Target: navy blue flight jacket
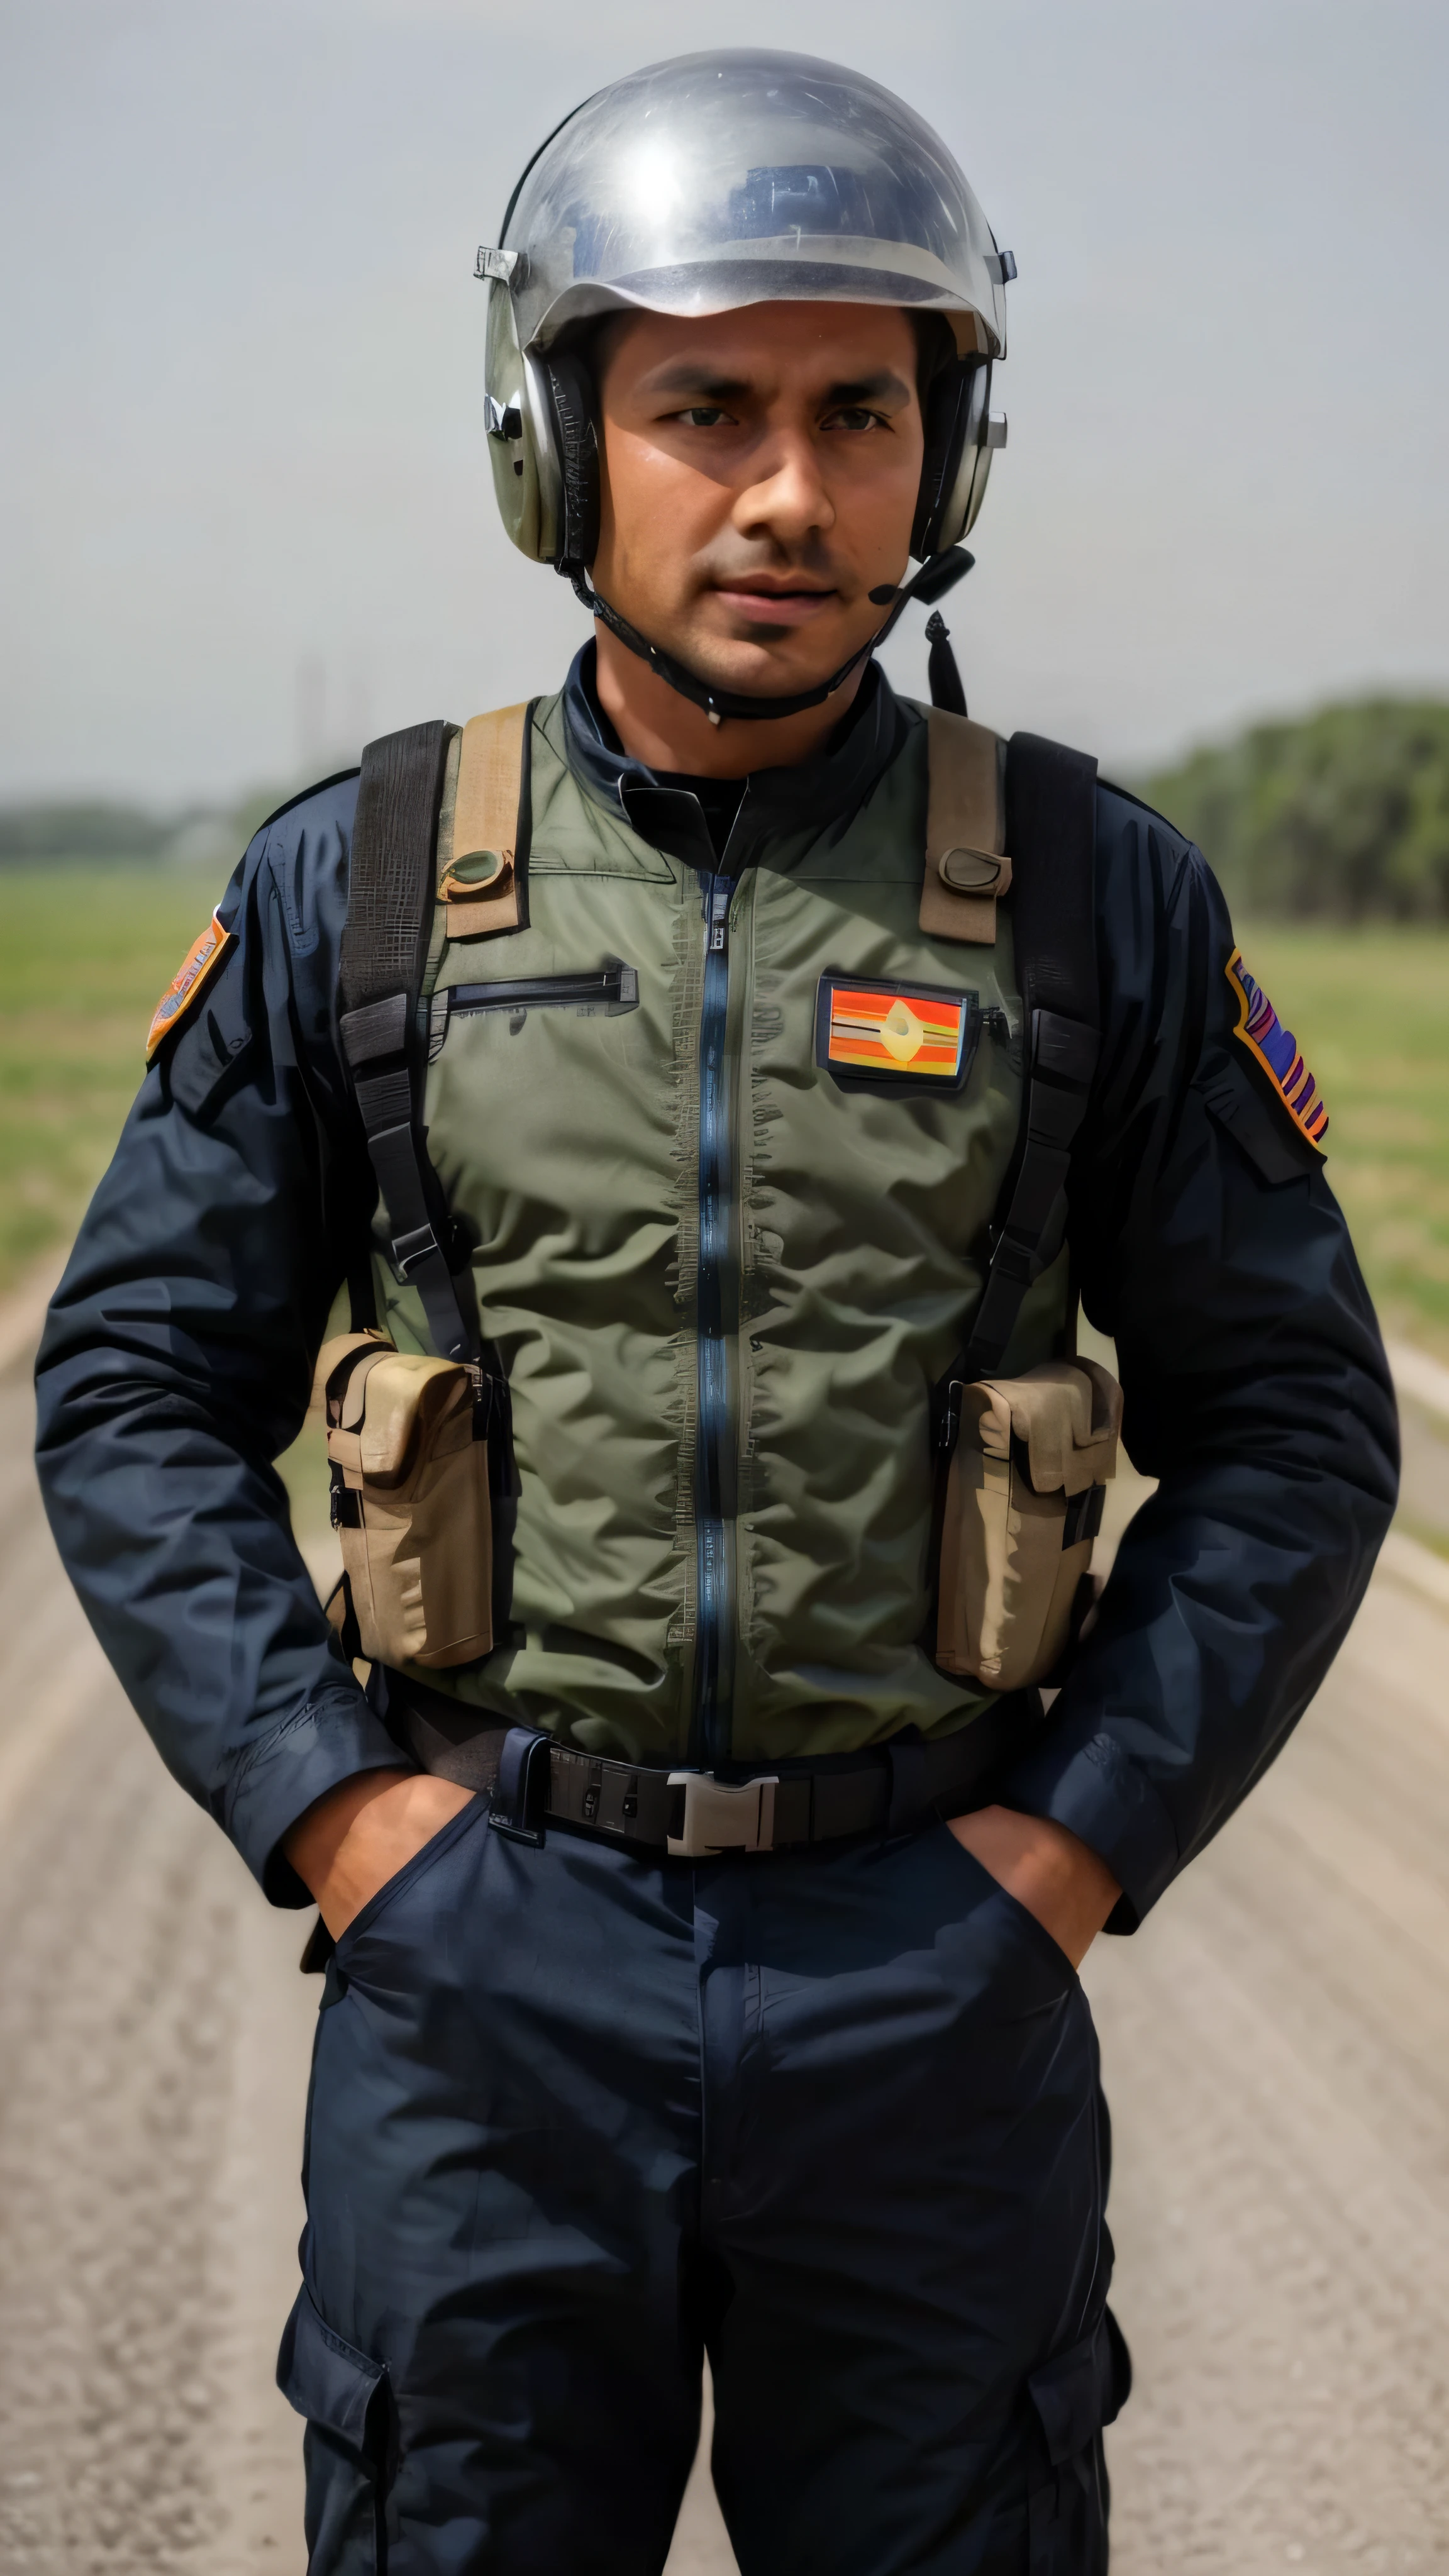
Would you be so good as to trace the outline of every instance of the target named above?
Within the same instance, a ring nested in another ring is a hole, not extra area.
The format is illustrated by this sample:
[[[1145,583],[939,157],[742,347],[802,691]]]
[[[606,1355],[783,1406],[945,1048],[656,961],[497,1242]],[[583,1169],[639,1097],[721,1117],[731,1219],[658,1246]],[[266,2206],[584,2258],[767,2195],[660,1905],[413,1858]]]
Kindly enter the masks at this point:
[[[1286,1740],[1350,1625],[1395,1504],[1398,1432],[1387,1364],[1345,1224],[1317,1159],[1232,1033],[1231,932],[1222,896],[1197,850],[1130,796],[1098,788],[1096,868],[1103,1044],[1096,1092],[1073,1169],[1071,1232],[1086,1315],[1117,1344],[1130,1458],[1160,1486],[1126,1533],[1101,1609],[1038,1746],[1000,1786],[1004,1802],[1060,1820],[1102,1855],[1125,1891],[1110,1928],[1128,1930],[1223,1823]],[[146,1077],[56,1295],[38,1362],[40,1476],[55,1538],[92,1624],[171,1771],[227,1831],[275,1903],[307,1902],[282,1840],[310,1804],[354,1773],[401,1762],[326,1624],[291,1533],[286,1493],[272,1463],[299,1433],[324,1325],[341,1282],[365,1254],[376,1191],[337,1043],[336,995],[357,779],[351,772],[286,806],[252,841],[219,907],[237,945]],[[575,665],[569,710],[576,737],[597,733]],[[830,811],[831,752],[818,761],[820,810]]]

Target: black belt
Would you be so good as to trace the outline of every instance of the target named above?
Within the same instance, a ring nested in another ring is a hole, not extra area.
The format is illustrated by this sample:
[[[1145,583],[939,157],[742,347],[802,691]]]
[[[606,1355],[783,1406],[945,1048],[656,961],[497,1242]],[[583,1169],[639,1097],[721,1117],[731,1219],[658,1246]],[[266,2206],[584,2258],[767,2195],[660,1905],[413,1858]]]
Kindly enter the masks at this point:
[[[1038,1694],[1028,1691],[1003,1697],[953,1737],[926,1743],[913,1732],[852,1755],[783,1760],[768,1768],[734,1764],[727,1773],[634,1764],[585,1753],[467,1706],[409,1677],[375,1665],[367,1693],[395,1739],[424,1770],[493,1795],[493,1822],[500,1830],[536,1843],[548,1822],[692,1859],[728,1850],[773,1851],[872,1833],[905,1832],[987,1801],[983,1793],[992,1775],[1027,1748],[1043,1724]]]

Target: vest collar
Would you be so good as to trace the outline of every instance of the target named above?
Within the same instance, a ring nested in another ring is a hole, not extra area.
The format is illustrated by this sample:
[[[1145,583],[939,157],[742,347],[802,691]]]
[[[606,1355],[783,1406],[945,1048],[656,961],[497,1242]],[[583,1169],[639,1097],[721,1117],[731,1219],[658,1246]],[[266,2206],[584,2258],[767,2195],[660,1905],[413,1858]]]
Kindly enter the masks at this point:
[[[595,676],[596,650],[592,640],[575,657],[562,695],[568,764],[585,791],[599,804],[623,814],[642,840],[700,871],[735,875],[758,862],[766,846],[780,835],[827,828],[833,838],[845,829],[896,755],[907,732],[905,716],[879,665],[871,663],[852,707],[816,759],[750,773],[722,858],[716,856],[698,796],[668,773],[657,773],[625,755],[598,701]]]

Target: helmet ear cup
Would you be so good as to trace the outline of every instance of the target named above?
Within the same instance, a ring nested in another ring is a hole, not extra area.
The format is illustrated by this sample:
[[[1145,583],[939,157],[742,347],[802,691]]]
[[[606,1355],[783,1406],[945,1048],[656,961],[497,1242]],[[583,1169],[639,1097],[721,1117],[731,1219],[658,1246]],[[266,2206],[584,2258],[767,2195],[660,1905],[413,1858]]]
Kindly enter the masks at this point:
[[[967,446],[964,452],[955,495],[948,511],[948,520],[957,527],[957,534],[950,542],[959,543],[975,524],[984,498],[992,460],[992,450],[983,440]]]
[[[960,359],[938,371],[928,387],[925,422],[925,448],[916,515],[910,541],[910,553],[921,561],[960,542],[979,507],[977,463],[986,416],[991,374],[991,361],[974,356]],[[984,492],[985,472],[978,477]]]
[[[592,564],[598,549],[600,521],[600,478],[595,389],[590,369],[580,351],[567,348],[550,350],[539,362],[548,387],[556,434],[555,449],[560,478],[560,500],[554,555],[555,569],[568,576],[583,572]]]
[[[520,350],[512,301],[506,284],[496,280],[489,285],[486,369],[487,446],[498,507],[509,540],[532,560],[551,561],[556,510],[551,407],[535,366]]]

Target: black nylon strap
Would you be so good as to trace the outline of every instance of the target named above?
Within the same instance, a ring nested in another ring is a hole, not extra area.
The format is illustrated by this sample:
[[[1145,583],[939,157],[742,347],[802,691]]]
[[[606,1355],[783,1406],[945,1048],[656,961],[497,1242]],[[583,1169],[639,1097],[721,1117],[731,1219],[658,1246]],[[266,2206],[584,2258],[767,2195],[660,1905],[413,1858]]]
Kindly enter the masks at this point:
[[[846,1761],[779,1765],[771,1849],[796,1848],[875,1832],[918,1830],[939,1815],[965,1812],[1008,1751],[1019,1752],[1031,1736],[1031,1713],[1019,1696],[988,1711],[963,1732],[941,1744],[909,1744],[907,1774],[916,1795],[901,1800],[890,1747]],[[657,1847],[683,1831],[684,1789],[669,1787],[665,1772],[585,1755],[551,1743],[545,1814],[550,1822],[580,1825]]]
[[[401,991],[387,999],[347,1012],[347,1050],[350,1064],[356,1069],[364,1064],[406,1052],[409,1018],[407,993]]]
[[[951,1374],[951,1383],[970,1383],[999,1370],[1028,1287],[1046,1264],[1076,1138],[1083,1120],[1100,1045],[1094,902],[1096,760],[1040,737],[1018,732],[1009,742],[1006,771],[1006,844],[1013,857],[1012,914],[1017,974],[1024,1004],[1026,1087],[1019,1152],[1004,1195],[1005,1210],[968,1348]],[[955,1415],[949,1399],[942,1415],[942,1447],[954,1445]]]
[[[369,744],[364,751],[354,827],[347,920],[341,944],[339,994],[341,1012],[348,1014],[375,1003],[418,993],[426,957],[434,897],[434,847],[450,727],[440,720],[400,731]]]
[[[1012,912],[1018,977],[1028,1020],[1038,1011],[1052,1012],[1093,1032],[1099,1028],[1093,875],[1096,767],[1094,758],[1032,734],[1016,733],[1008,745],[1005,788],[1006,846],[1013,858]]]
[[[413,1090],[405,1063],[381,1075],[357,1076],[355,1080],[356,1094],[369,1140],[379,1137],[386,1131],[410,1120]],[[349,1058],[352,1063],[352,1031],[350,1019],[344,1037]]]
[[[854,1756],[835,1756],[816,1763],[795,1759],[767,1767],[776,1777],[773,1848],[795,1848],[871,1832],[912,1831],[981,1802],[990,1780],[1006,1760],[1019,1758],[1043,1723],[1035,1693],[1018,1693],[999,1698],[963,1731],[941,1742],[924,1742],[912,1734]],[[658,1851],[682,1829],[684,1790],[669,1784],[668,1767],[623,1763],[543,1740],[533,1823],[577,1826]],[[511,1730],[507,1721],[435,1690],[414,1676],[374,1665],[366,1694],[396,1741],[423,1769],[475,1790],[497,1787]]]
[[[427,954],[434,902],[436,836],[450,726],[436,721],[382,738],[364,751],[352,846],[347,920],[341,945],[339,1028],[391,1237],[394,1267],[420,1294],[435,1347],[443,1358],[470,1361],[478,1357],[478,1343],[435,1226],[443,1221],[419,1123],[417,1085],[421,1065],[413,1020]]]

